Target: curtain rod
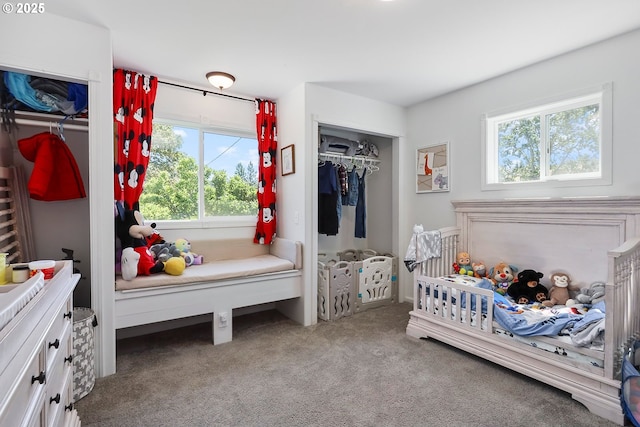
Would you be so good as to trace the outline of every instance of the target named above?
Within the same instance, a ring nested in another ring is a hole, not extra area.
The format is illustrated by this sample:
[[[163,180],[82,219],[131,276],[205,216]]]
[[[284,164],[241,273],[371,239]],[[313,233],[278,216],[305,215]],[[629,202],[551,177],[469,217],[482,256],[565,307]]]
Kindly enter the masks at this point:
[[[195,91],[200,92],[205,96],[208,94],[236,99],[251,102],[255,102],[255,100],[247,98],[216,92],[195,88],[183,85],[158,80],[158,83]]]

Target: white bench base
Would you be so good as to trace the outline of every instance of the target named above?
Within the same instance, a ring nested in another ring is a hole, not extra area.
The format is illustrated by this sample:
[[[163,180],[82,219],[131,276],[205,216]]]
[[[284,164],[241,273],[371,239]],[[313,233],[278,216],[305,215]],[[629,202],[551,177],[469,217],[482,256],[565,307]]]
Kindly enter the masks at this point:
[[[213,345],[216,345],[232,341],[232,317],[233,309],[255,305],[275,302],[277,308],[297,322],[303,323],[303,319],[298,319],[296,308],[291,306],[291,302],[285,300],[298,299],[302,304],[302,272],[298,270],[290,270],[285,272],[269,273],[260,275],[193,284],[118,291],[115,292],[115,329],[120,329],[211,313],[213,317],[212,322]]]

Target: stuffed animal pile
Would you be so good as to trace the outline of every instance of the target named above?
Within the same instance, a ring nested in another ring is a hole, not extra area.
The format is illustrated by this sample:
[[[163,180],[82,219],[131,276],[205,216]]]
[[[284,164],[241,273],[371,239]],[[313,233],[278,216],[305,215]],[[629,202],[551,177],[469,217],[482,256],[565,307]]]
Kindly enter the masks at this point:
[[[588,287],[582,288],[572,285],[570,276],[563,272],[554,272],[550,278],[550,286],[548,287],[541,283],[544,274],[532,269],[524,269],[517,274],[518,268],[505,262],[500,262],[488,270],[483,262],[471,262],[471,256],[466,252],[458,252],[453,267],[454,273],[473,276],[482,279],[487,279],[492,282],[494,291],[502,295],[510,296],[517,304],[537,304],[541,307],[552,307],[558,305],[572,306],[578,304],[595,304],[605,299],[605,282],[594,282]],[[576,293],[573,299],[571,293]]]

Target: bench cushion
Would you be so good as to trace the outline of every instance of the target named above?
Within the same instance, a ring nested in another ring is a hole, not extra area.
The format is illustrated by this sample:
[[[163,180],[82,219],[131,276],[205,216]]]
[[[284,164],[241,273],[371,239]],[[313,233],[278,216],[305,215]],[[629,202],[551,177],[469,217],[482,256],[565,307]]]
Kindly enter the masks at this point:
[[[194,265],[187,267],[182,275],[174,276],[163,273],[154,274],[149,276],[138,276],[133,280],[127,281],[118,276],[116,282],[116,290],[126,290],[175,285],[182,285],[207,282],[226,279],[244,277],[268,273],[291,270],[296,267],[293,262],[268,254],[262,254],[248,258],[207,261],[201,265]]]

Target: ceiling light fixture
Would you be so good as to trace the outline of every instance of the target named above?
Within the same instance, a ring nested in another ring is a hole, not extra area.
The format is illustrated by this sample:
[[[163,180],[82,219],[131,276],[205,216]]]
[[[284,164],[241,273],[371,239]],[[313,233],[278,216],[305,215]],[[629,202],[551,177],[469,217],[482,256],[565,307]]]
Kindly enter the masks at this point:
[[[213,86],[218,88],[222,90],[231,87],[235,81],[235,77],[229,73],[217,71],[206,73],[206,77]]]

